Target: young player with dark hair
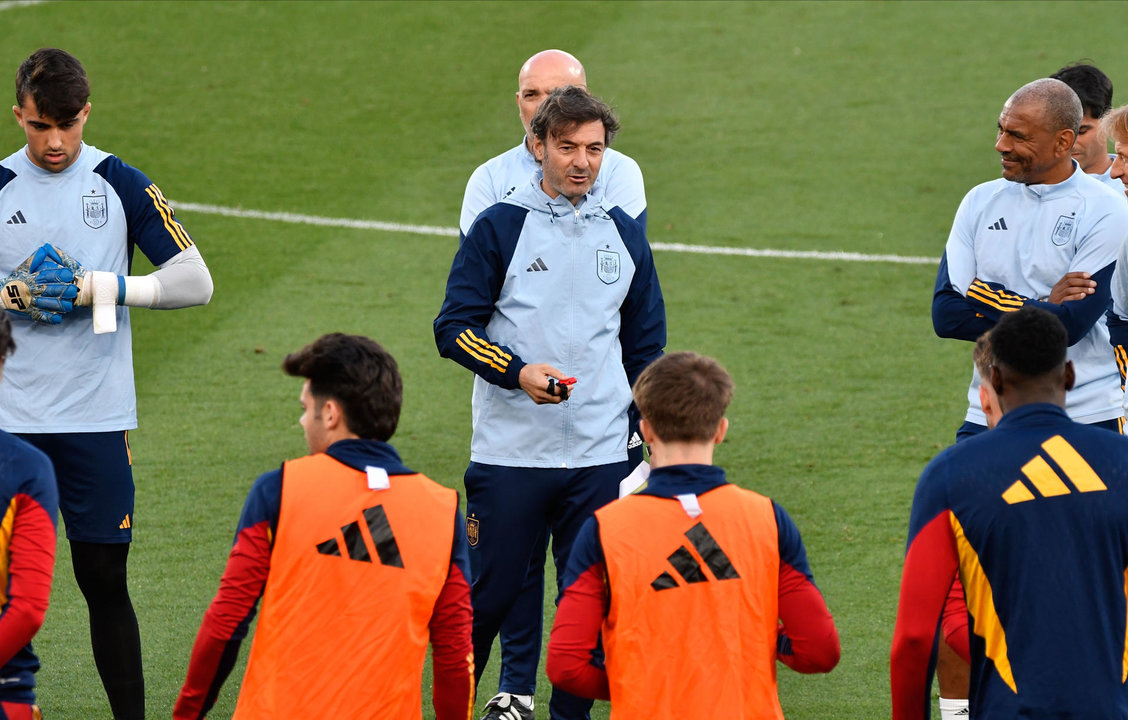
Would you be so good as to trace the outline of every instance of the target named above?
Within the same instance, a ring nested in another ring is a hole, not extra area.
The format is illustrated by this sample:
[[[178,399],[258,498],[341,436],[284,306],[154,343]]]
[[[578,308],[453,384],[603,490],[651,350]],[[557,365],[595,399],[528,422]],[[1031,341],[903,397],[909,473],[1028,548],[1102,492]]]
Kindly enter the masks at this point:
[[[300,396],[303,412],[300,421],[311,454],[260,476],[249,492],[219,590],[204,616],[173,717],[179,720],[204,719],[232,668],[261,596],[265,598],[234,716],[235,720],[330,718],[421,718],[421,683],[428,638],[433,651],[434,705],[437,720],[466,720],[474,702],[468,558],[457,494],[406,467],[388,441],[397,428],[402,402],[402,383],[395,360],[376,342],[364,337],[333,333],[286,357],[282,368],[292,376],[306,378]]]
[[[0,426],[38,447],[50,457],[58,480],[60,507],[71,549],[74,576],[88,606],[93,655],[115,719],[139,720],[145,717],[140,635],[127,584],[127,561],[134,521],[134,487],[127,433],[137,425],[128,305],[169,309],[208,303],[212,292],[211,276],[201,256],[155,183],[116,157],[83,142],[83,130],[91,111],[90,86],[81,62],[63,50],[45,48],[30,55],[17,70],[15,115],[28,144],[0,162],[0,268],[13,274],[1,279],[4,305],[12,312],[13,332],[22,349],[5,368],[9,381],[0,385]],[[159,269],[146,276],[129,276],[131,260],[137,248]]]
[[[1031,306],[1002,317],[991,334],[992,369],[984,379],[995,389],[1004,416],[990,433],[959,442],[939,455],[924,469],[914,497],[891,661],[893,720],[925,719],[930,696],[930,663],[937,624],[952,575],[959,569],[972,619],[970,716],[976,718],[1128,718],[1128,697],[1124,692],[1126,617],[1125,577],[1128,570],[1128,438],[1070,420],[1063,407],[1076,378],[1072,361],[1067,359],[1067,328],[1049,312]]]
[[[664,349],[666,334],[664,303],[645,230],[622,209],[592,194],[608,143],[619,125],[607,105],[576,85],[554,90],[534,113],[532,150],[542,169],[503,201],[483,211],[456,252],[434,331],[439,352],[474,372],[472,459],[465,475],[473,581],[475,663],[481,673],[503,620],[538,629],[542,622],[541,603],[518,603],[530,567],[543,566],[544,539],[551,534],[559,584],[574,535],[590,512],[617,497],[619,482],[630,473],[627,448],[631,381]],[[533,710],[504,691],[488,703],[486,718],[527,718]],[[554,691],[549,710],[553,718],[585,718],[592,703]]]
[[[776,689],[776,660],[802,673],[829,672],[839,662],[840,646],[833,620],[813,580],[799,532],[783,508],[765,496],[727,483],[723,469],[713,466],[713,448],[723,440],[729,424],[724,414],[734,391],[731,377],[714,359],[683,351],[659,358],[640,374],[633,391],[641,414],[640,429],[650,447],[652,469],[646,490],[616,501],[596,511],[579,532],[567,568],[564,591],[550,638],[547,671],[553,684],[583,697],[611,699],[611,719],[628,718],[738,717],[747,720],[783,718]],[[596,661],[601,636],[606,663]]]
[[[1100,119],[1112,108],[1113,85],[1108,76],[1092,64],[1074,63],[1060,69],[1049,77],[1065,82],[1077,95],[1084,111],[1072,152],[1073,157],[1086,173],[1094,175],[1116,189],[1116,180],[1110,177],[1109,172],[1112,160],[1107,147],[1107,138],[1101,126]]]
[[[57,493],[54,473],[49,458],[33,446],[4,431],[0,431],[0,501],[3,505],[4,521],[0,525],[0,588],[5,589],[0,599],[0,678],[0,717],[10,720],[39,720],[41,715],[35,703],[35,672],[41,667],[30,642],[43,623],[52,582],[56,545]],[[15,347],[8,313],[0,313],[0,372]]]

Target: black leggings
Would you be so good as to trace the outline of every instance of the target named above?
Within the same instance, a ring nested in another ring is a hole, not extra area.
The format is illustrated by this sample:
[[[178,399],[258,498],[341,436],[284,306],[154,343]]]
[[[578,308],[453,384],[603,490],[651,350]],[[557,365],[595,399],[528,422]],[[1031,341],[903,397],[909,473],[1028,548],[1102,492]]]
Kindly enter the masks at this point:
[[[75,578],[88,606],[93,655],[115,720],[143,720],[145,715],[144,704],[144,685],[138,624],[127,588],[127,559],[130,545],[126,543],[112,544],[87,543],[71,540],[70,544]]]

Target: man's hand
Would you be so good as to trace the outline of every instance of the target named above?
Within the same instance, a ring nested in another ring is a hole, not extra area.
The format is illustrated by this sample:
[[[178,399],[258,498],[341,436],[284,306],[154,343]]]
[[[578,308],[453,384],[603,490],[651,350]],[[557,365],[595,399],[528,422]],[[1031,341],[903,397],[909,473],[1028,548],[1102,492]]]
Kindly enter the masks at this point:
[[[1069,301],[1080,300],[1095,292],[1096,282],[1090,279],[1090,274],[1086,272],[1069,272],[1053,287],[1047,301],[1051,303],[1060,304]]]
[[[547,364],[539,363],[525,365],[520,372],[519,380],[520,386],[536,404],[557,404],[567,399],[570,388],[568,385],[560,385],[558,381],[566,379],[566,375],[556,368]],[[553,380],[550,393],[549,378]]]
[[[79,290],[74,284],[75,275],[72,270],[62,265],[60,256],[50,244],[45,244],[25,260],[8,276],[0,279],[0,294],[6,309],[25,316],[38,323],[49,324],[61,323],[62,315],[72,310]]]

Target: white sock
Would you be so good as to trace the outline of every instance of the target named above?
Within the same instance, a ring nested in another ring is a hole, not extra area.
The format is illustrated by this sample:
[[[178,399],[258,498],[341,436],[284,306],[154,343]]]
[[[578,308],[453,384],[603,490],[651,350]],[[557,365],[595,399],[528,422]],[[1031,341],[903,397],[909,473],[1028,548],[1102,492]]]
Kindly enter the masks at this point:
[[[512,694],[512,697],[519,701],[530,709],[534,709],[534,697],[531,695],[522,695]]]
[[[965,698],[960,699],[939,697],[939,707],[941,720],[967,720],[969,717],[969,701]]]

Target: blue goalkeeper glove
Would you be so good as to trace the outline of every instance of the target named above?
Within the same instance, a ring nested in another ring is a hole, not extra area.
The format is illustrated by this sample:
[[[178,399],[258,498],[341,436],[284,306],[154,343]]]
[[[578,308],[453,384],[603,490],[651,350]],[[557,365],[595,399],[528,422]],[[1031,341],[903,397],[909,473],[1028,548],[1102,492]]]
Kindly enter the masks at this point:
[[[62,257],[50,244],[45,244],[25,260],[8,276],[0,279],[0,296],[6,309],[40,324],[57,324],[62,322],[62,315],[73,310],[79,289],[74,283],[76,277],[74,271],[64,265]]]

